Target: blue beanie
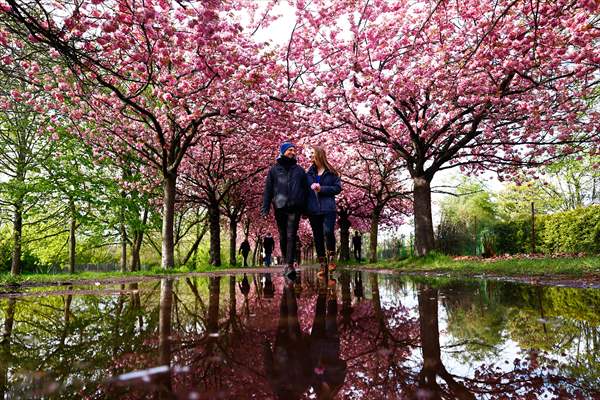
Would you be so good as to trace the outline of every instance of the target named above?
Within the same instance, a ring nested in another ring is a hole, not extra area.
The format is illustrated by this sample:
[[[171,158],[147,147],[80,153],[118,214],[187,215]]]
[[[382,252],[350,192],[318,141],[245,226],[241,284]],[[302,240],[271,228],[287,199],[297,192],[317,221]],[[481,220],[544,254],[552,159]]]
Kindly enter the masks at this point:
[[[290,148],[295,147],[295,146],[293,143],[289,142],[285,142],[281,144],[280,149],[280,156],[283,156],[286,151]]]

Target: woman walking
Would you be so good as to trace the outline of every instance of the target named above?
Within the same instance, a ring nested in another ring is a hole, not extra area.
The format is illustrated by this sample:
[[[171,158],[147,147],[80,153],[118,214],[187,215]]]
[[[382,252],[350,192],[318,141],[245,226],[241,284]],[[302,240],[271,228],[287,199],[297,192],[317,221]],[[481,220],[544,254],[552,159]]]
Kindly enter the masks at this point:
[[[267,176],[263,197],[262,215],[266,217],[269,212],[270,205],[273,204],[279,235],[281,253],[287,265],[284,274],[294,279],[295,271],[294,265],[296,250],[296,241],[301,212],[304,208],[308,191],[308,186],[306,174],[303,168],[297,165],[295,145],[289,142],[281,144],[276,164],[271,167]]]
[[[338,171],[328,162],[325,150],[320,147],[314,146],[311,159],[312,164],[307,173],[308,183],[310,187],[307,204],[307,212],[312,230],[317,255],[321,267],[321,271],[325,271],[325,267],[328,263],[330,271],[335,269],[334,259],[336,242],[335,235],[336,209],[335,196],[341,192],[341,180]]]

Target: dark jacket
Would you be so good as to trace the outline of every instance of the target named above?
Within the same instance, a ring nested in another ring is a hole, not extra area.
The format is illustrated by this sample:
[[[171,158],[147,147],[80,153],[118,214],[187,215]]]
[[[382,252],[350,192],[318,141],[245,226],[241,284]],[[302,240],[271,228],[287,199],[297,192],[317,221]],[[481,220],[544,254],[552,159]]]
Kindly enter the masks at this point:
[[[262,214],[265,215],[269,213],[269,209],[271,201],[276,209],[281,209],[286,208],[292,210],[303,211],[308,191],[308,187],[306,175],[304,169],[296,164],[296,160],[281,156],[278,160],[276,164],[271,167],[267,176],[263,197]]]
[[[317,169],[313,164],[307,172],[307,176],[309,191],[307,206],[307,214],[312,215],[323,214],[329,212],[336,212],[336,207],[335,196],[341,192],[341,181],[340,177],[331,172],[326,170],[322,175],[320,179],[320,192],[316,192],[310,188],[312,184],[317,182]]]
[[[263,245],[265,252],[265,253],[269,254],[273,252],[275,245],[275,243],[273,237],[265,237],[263,240]]]
[[[248,253],[251,251],[251,247],[248,241],[246,240],[244,240],[241,244],[239,251],[239,252],[244,253]]]

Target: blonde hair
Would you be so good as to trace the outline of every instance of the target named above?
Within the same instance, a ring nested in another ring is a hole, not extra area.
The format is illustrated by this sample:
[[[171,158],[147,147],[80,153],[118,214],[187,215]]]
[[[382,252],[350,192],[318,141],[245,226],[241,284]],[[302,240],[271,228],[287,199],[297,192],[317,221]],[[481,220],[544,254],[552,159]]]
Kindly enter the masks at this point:
[[[332,166],[327,160],[326,151],[322,148],[318,146],[313,146],[314,157],[317,168],[320,166],[332,173],[340,177],[340,174],[337,169]]]

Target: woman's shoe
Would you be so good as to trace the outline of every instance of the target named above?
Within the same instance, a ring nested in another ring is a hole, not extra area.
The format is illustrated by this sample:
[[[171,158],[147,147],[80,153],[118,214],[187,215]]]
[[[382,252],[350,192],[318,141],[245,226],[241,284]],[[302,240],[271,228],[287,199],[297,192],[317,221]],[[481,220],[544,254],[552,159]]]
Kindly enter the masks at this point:
[[[331,251],[328,251],[328,254],[327,259],[329,272],[331,272],[335,271],[336,267],[337,267],[335,261],[335,252]]]
[[[323,276],[325,273],[326,265],[327,267],[326,258],[324,257],[319,257],[318,260],[320,265],[319,266],[319,270],[317,274],[319,276]]]

